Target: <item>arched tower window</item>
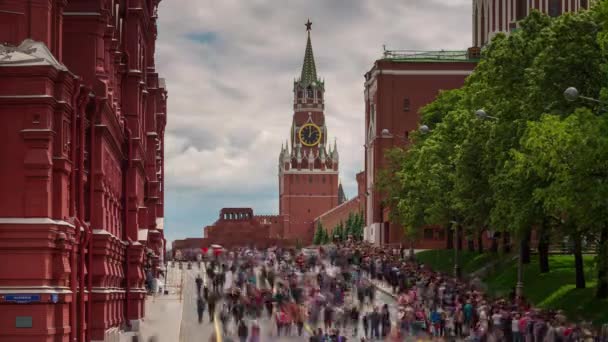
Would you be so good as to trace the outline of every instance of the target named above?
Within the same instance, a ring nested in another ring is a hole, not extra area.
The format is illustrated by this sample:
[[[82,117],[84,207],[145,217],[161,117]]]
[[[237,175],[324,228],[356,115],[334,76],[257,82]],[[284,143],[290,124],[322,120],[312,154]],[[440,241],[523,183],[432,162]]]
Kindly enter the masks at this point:
[[[310,85],[307,89],[307,97],[311,99],[315,97],[314,96],[313,90],[311,86]]]
[[[556,17],[560,15],[561,13],[561,0],[549,0],[549,15],[552,17]]]

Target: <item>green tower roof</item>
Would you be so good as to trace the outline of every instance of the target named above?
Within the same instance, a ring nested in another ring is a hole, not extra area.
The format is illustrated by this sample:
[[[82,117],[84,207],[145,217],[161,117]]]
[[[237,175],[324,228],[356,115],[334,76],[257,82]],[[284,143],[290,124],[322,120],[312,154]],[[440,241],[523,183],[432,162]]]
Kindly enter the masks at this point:
[[[310,31],[312,23],[309,20],[306,24],[308,36],[303,65],[300,80],[301,84],[307,85],[317,81],[317,75],[312,46],[310,36]]]

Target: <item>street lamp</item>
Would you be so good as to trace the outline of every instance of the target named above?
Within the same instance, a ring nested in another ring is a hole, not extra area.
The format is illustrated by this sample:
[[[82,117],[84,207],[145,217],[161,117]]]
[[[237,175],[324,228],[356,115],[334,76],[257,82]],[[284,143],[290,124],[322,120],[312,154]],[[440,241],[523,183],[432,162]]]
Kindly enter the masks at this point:
[[[396,137],[401,138],[407,140],[410,138],[407,134],[405,135],[392,134],[389,130],[385,128],[386,129],[382,129],[381,133],[381,137],[386,138],[391,138]],[[423,125],[419,126],[418,131],[423,134],[429,133],[431,131],[430,128],[426,125]]]
[[[518,263],[517,273],[516,294],[516,298],[522,298],[524,285],[523,280],[523,257],[524,237],[520,239],[520,243]],[[478,118],[482,120],[488,119],[492,119],[498,122],[498,118],[490,116],[482,109],[478,109],[475,113]],[[573,97],[575,92],[578,97],[578,92],[575,88],[571,88],[575,91],[574,92],[568,88],[564,94],[566,97],[566,93]]]
[[[478,109],[475,113],[475,114],[479,119],[483,119],[484,120],[489,119],[493,120],[498,121],[498,119],[499,118],[488,115],[486,111],[483,109]]]
[[[459,226],[458,222],[454,221],[450,221],[454,228],[453,230],[454,232],[454,238],[453,236],[454,242],[453,241],[454,247],[454,275],[458,280],[461,276],[461,271],[459,263],[459,254],[458,233],[458,226]]]
[[[601,112],[605,112],[607,111],[605,107],[606,103],[598,99],[593,98],[581,95],[576,87],[569,87],[563,92],[564,97],[567,101],[572,102],[576,101],[580,99],[587,101],[596,103],[600,105],[600,110]]]
[[[517,281],[515,290],[515,294],[517,299],[521,299],[523,296],[524,283],[523,282],[523,260],[524,242],[525,236],[520,239],[520,249],[518,261],[517,277]]]

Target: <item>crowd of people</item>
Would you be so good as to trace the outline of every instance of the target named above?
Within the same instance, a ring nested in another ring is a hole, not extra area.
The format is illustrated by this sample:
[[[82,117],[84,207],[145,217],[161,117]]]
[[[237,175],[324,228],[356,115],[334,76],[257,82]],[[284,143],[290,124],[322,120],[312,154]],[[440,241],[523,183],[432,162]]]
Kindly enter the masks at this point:
[[[203,321],[204,310],[208,310],[210,322],[215,319],[217,305],[223,297],[217,313],[224,336],[233,336],[242,342],[264,340],[260,333],[260,320],[272,320],[275,326],[273,336],[299,336],[312,342],[357,341],[405,341],[416,338],[451,341],[507,341],[522,342],[583,341],[608,342],[608,332],[593,330],[591,326],[569,322],[561,311],[544,311],[535,309],[520,299],[493,299],[486,295],[478,285],[436,272],[408,258],[404,249],[389,250],[358,242],[297,250],[293,248],[274,248],[263,250],[241,248],[229,251],[206,262],[206,283],[200,276],[196,279],[199,322]],[[391,294],[382,301],[377,294],[378,290]]]

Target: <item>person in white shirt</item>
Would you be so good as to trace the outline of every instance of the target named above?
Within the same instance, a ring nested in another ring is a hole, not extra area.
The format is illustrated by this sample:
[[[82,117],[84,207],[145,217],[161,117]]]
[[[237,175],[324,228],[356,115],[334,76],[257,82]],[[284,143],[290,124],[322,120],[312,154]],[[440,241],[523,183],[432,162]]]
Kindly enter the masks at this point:
[[[513,342],[521,342],[522,340],[522,336],[519,330],[519,325],[520,315],[516,313],[515,313],[511,322],[511,330],[513,338]]]

